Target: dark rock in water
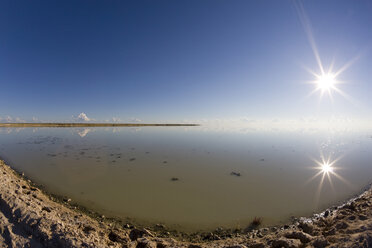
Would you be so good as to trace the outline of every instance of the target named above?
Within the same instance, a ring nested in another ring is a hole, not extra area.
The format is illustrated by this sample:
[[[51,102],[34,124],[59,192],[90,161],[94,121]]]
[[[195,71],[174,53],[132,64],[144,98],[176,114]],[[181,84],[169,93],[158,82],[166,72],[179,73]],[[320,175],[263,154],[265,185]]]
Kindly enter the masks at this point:
[[[173,177],[172,176],[171,181],[179,181],[179,178],[175,177]]]
[[[135,161],[137,159],[135,158],[130,158],[129,161]]]
[[[241,175],[241,173],[235,172],[231,172],[230,175],[240,177]]]
[[[263,158],[259,160],[262,162],[265,161]]]
[[[163,164],[167,164],[168,162],[167,161],[163,161]]]

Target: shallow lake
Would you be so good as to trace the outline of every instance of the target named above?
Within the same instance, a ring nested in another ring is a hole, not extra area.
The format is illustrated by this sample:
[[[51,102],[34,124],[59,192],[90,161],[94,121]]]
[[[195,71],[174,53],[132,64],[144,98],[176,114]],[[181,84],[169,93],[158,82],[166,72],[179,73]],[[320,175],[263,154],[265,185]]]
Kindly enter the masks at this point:
[[[292,131],[268,130],[264,131],[244,130],[223,130],[201,127],[151,127],[135,128],[123,127],[121,128],[22,128],[0,128],[0,157],[18,171],[23,173],[37,183],[44,185],[47,191],[70,198],[76,203],[108,216],[124,219],[129,218],[139,223],[149,224],[162,223],[172,228],[184,231],[211,230],[217,227],[244,228],[256,217],[262,217],[264,226],[288,222],[292,216],[305,216],[346,200],[358,193],[372,181],[372,132],[337,131]],[[321,170],[322,156],[331,163],[331,169]]]

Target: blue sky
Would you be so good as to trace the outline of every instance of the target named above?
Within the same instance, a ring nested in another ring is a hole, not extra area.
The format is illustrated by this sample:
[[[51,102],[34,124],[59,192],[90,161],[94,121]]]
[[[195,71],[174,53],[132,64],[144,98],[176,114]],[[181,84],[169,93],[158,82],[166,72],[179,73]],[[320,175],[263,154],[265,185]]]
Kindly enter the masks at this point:
[[[372,1],[304,1],[303,5],[311,24],[313,37],[326,70],[334,58],[334,69],[340,68],[358,55],[357,60],[336,79],[346,82],[338,87],[350,96],[349,100],[334,92],[333,102],[326,94],[320,101],[318,92],[307,98],[314,85],[304,83],[315,78],[304,67],[320,72],[307,36],[295,6],[297,1],[221,1],[217,0],[191,1],[88,1],[0,1],[0,118],[4,121],[7,116],[18,117],[29,122],[36,116],[39,120],[60,121],[69,120],[83,112],[97,121],[111,120],[115,117],[126,122],[137,118],[147,122],[167,120],[181,121],[185,120],[245,118],[262,119],[290,119],[337,116],[364,119],[372,115],[371,83],[372,53]]]

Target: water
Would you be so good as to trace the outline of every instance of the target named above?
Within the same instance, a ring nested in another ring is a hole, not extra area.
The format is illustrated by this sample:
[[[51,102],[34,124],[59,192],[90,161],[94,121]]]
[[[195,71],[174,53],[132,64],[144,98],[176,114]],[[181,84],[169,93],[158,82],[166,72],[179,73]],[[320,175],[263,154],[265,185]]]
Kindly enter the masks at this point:
[[[107,216],[125,219],[129,217],[136,222],[148,224],[162,223],[170,227],[185,231],[208,230],[221,226],[234,228],[247,226],[255,216],[263,218],[263,223],[269,225],[287,222],[291,216],[308,215],[345,200],[360,192],[372,180],[372,142],[371,133],[346,131],[333,132],[325,131],[239,131],[208,129],[204,127],[158,127],[124,128],[44,128],[36,129],[30,128],[18,129],[0,128],[0,157],[4,159],[17,170],[23,172],[36,183],[44,185],[49,192],[69,197],[75,202]],[[333,165],[334,171],[327,176],[318,169],[315,160],[321,161],[321,153],[325,158],[338,159]]]

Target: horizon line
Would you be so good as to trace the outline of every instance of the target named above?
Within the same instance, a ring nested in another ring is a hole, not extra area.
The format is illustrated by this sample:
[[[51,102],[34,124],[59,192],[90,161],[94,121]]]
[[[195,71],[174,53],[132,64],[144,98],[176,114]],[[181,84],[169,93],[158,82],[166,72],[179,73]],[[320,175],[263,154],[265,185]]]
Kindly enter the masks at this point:
[[[169,123],[164,124],[154,123],[71,123],[57,122],[55,123],[52,122],[48,123],[0,123],[0,127],[130,127],[151,126],[200,126],[200,124],[191,124]]]

